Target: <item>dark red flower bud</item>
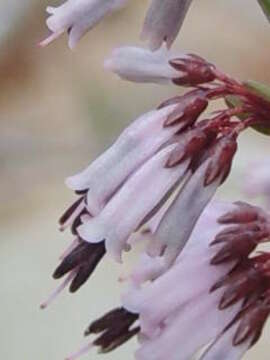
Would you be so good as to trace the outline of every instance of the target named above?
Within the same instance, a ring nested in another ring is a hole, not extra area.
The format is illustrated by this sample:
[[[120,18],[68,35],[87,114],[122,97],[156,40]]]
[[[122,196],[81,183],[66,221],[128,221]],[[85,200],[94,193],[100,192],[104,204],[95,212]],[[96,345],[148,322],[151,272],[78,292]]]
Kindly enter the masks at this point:
[[[205,127],[202,121],[198,126],[189,130],[182,134],[182,135],[176,148],[172,152],[166,164],[167,167],[173,167],[179,164],[183,161],[188,158],[192,159],[193,157],[198,155],[202,150],[208,146],[210,141],[212,141],[214,136],[213,132],[209,131],[207,127]]]
[[[231,325],[239,321],[239,325],[235,334],[233,341],[233,345],[237,346],[243,343],[248,340],[250,341],[250,347],[254,345],[259,339],[262,333],[265,324],[268,317],[270,313],[270,296],[269,291],[254,303],[240,312]]]
[[[218,222],[222,224],[237,223],[242,223],[244,224],[252,221],[256,221],[258,218],[258,212],[257,208],[249,205],[249,204],[242,202],[237,202],[234,204],[239,205],[237,209],[226,214],[222,216],[218,219]]]
[[[208,101],[205,96],[205,94],[201,91],[192,91],[178,98],[176,103],[177,105],[176,109],[170,114],[164,124],[164,128],[165,127],[171,126],[181,122],[183,126],[181,130],[185,128],[194,124],[199,117],[204,111],[208,105]]]
[[[220,301],[219,308],[222,310],[234,304],[240,300],[245,298],[253,293],[261,293],[264,288],[264,279],[260,271],[257,270],[251,266],[249,269],[244,269],[235,273],[231,274],[227,280],[223,282],[223,286],[226,286],[226,289]]]
[[[207,186],[213,182],[221,176],[221,183],[225,181],[227,177],[230,172],[232,161],[237,150],[237,143],[234,135],[229,135],[221,138],[217,140],[215,144],[213,145],[209,154],[210,159],[211,159],[206,172],[205,179],[205,186]]]
[[[213,71],[214,66],[206,61],[202,58],[198,56],[191,54],[184,58],[177,58],[169,61],[170,65],[177,70],[183,73],[179,78],[174,79],[173,82],[178,85],[185,86],[195,86],[200,84],[207,83],[214,81],[216,77]]]

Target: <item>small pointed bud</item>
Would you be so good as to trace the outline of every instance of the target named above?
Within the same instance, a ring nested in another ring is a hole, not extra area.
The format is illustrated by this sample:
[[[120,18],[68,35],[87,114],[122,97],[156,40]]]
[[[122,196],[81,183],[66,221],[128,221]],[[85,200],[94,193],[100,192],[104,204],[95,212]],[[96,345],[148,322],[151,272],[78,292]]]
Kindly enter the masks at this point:
[[[243,343],[249,339],[251,340],[250,347],[252,347],[258,341],[262,333],[265,323],[268,318],[270,313],[269,295],[267,292],[262,298],[249,307],[245,309],[239,314],[238,319],[240,319],[240,323],[238,327],[235,335],[233,341],[234,346],[237,346]]]
[[[176,85],[185,86],[196,86],[201,84],[208,83],[214,81],[216,77],[213,71],[214,66],[198,56],[194,55],[188,55],[185,57],[177,58],[170,60],[170,64],[173,68],[184,74],[173,80]]]
[[[237,150],[237,143],[234,136],[225,136],[217,141],[216,144],[212,147],[210,156],[211,160],[206,173],[205,180],[205,186],[209,185],[214,181],[220,176],[222,175],[221,183],[225,181],[230,171],[233,159],[235,154]]]
[[[230,306],[231,306],[240,300],[243,299],[251,293],[261,290],[263,285],[263,278],[260,272],[251,267],[247,270],[243,269],[243,271],[237,271],[236,274],[232,273],[226,282],[226,289],[220,301],[219,307],[221,310],[225,309]]]
[[[200,152],[209,145],[209,144],[213,139],[213,133],[208,131],[207,127],[204,127],[204,123],[200,122],[199,125],[187,131],[182,135],[178,144],[171,154],[167,162],[166,166],[170,168],[175,166],[179,164],[188,158],[192,159],[195,155],[197,157]]]
[[[235,223],[241,223],[245,224],[249,222],[255,221],[257,220],[259,216],[259,212],[257,207],[248,204],[240,201],[235,203],[238,207],[237,209],[224,215],[218,219],[218,222],[222,224]]]
[[[164,128],[169,126],[174,125],[178,122],[184,123],[182,129],[192,125],[196,122],[200,115],[204,112],[208,105],[208,101],[202,91],[201,92],[195,91],[186,94],[179,99],[177,106],[173,112],[168,116],[164,124]]]

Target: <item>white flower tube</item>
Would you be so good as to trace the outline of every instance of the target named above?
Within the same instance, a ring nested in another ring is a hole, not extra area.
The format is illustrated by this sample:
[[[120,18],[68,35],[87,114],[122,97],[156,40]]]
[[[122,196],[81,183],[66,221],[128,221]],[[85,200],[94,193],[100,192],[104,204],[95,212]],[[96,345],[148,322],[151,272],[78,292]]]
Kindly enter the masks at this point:
[[[58,7],[48,7],[47,11],[50,15],[47,21],[47,25],[52,34],[39,45],[45,46],[57,38],[67,30],[69,37],[69,47],[72,49],[86,32],[90,30],[106,16],[119,9],[125,5],[129,0],[67,0],[65,3]]]
[[[137,229],[144,220],[162,200],[175,185],[186,173],[190,161],[188,160],[178,166],[171,168],[166,168],[165,165],[171,152],[175,148],[174,144],[165,148],[143,165],[123,186],[108,203],[100,214],[78,229],[80,236],[85,240],[91,242],[99,242],[106,239],[106,250],[110,253],[118,260],[120,260],[121,252],[124,248],[131,233],[137,230]]]
[[[106,203],[114,193],[135,170],[158,151],[160,147],[167,143],[181,127],[181,124],[171,127],[164,128],[163,125],[168,116],[174,111],[176,105],[171,105],[159,110],[153,110],[143,115],[136,120],[127,128],[123,132],[114,144],[83,171],[75,176],[69,177],[66,181],[67,186],[75,191],[88,190],[87,199],[87,205],[89,212],[93,215],[97,215],[102,210]]]
[[[172,79],[181,77],[181,72],[175,69],[169,64],[169,60],[178,57],[185,57],[184,53],[176,55],[172,52],[162,48],[154,52],[148,49],[137,47],[128,46],[115,49],[110,58],[107,59],[104,64],[105,68],[117,74],[123,79],[134,82],[145,83],[169,83]]]
[[[148,40],[151,49],[154,50],[158,49],[162,44],[164,42],[166,42],[167,46],[170,47],[174,41],[181,27],[187,12],[191,4],[192,0],[152,0],[151,5],[147,13],[142,33],[142,38]]]

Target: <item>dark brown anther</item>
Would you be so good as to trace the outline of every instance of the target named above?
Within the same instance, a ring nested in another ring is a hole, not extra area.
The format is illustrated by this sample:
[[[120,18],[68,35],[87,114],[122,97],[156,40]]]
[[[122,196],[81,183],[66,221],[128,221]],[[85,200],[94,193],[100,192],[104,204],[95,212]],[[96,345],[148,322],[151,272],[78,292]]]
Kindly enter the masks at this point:
[[[54,272],[53,276],[55,279],[59,279],[71,271],[76,269],[76,274],[70,285],[70,291],[73,292],[77,291],[88,279],[95,269],[105,254],[106,253],[104,241],[97,244],[93,244],[82,241],[71,253],[66,256],[61,263]]]
[[[129,326],[138,319],[138,315],[137,314],[133,314],[128,311],[122,307],[120,307],[112,310],[103,316],[99,319],[91,323],[90,325],[85,332],[85,336],[92,334],[97,334],[104,331],[109,328],[110,328],[116,325],[114,324],[119,324],[123,323],[126,324],[127,322],[130,324]]]
[[[176,85],[185,86],[196,86],[202,84],[211,82],[215,80],[216,76],[213,70],[214,66],[203,59],[195,55],[186,55],[186,58],[178,58],[174,59],[169,62],[172,67],[179,71],[183,73],[179,78],[175,78],[173,81]]]
[[[92,343],[96,346],[100,346],[100,352],[104,353],[111,351],[115,349],[126,342],[134,336],[139,333],[141,327],[137,326],[132,329],[132,325],[138,320],[138,315],[130,312],[123,308],[116,308],[103,316],[99,319],[95,321],[89,326],[85,332],[85,336],[92,334],[102,334]]]
[[[64,225],[77,209],[82,202],[83,202],[84,198],[84,196],[82,196],[72,204],[64,213],[64,214],[60,217],[59,222],[60,225]]]
[[[99,338],[99,341],[93,343],[97,346],[100,345],[100,349],[99,352],[102,353],[107,353],[112,351],[129,341],[129,340],[140,332],[140,327],[135,327],[134,329],[128,330],[121,332],[117,333],[113,333],[113,331],[109,332],[106,333]]]
[[[228,135],[230,136],[225,136],[217,140],[215,144],[211,148],[209,156],[211,160],[206,171],[205,180],[204,184],[207,186],[214,182],[217,178],[221,177],[220,183],[223,183],[226,179],[230,172],[231,167],[234,156],[237,150],[237,143],[234,136]]]

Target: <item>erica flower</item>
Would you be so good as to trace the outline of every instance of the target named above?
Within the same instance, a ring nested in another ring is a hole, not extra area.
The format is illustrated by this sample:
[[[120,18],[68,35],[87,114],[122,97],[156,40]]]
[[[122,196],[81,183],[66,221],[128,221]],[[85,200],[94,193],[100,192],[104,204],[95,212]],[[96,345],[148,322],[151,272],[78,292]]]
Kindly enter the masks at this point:
[[[136,240],[144,237],[146,245],[139,262],[130,276],[121,276],[129,280],[130,288],[123,298],[123,304],[90,325],[85,335],[95,334],[96,338],[68,359],[74,359],[94,346],[99,346],[103,352],[113,350],[137,334],[141,345],[135,356],[139,360],[160,360],[168,357],[173,360],[190,360],[197,351],[203,348],[207,349],[200,359],[220,359],[226,351],[233,360],[239,359],[258,338],[269,313],[269,281],[270,257],[269,253],[253,254],[259,244],[268,240],[270,233],[270,217],[263,210],[243,203],[225,204],[209,203],[219,188],[229,175],[238,146],[238,138],[247,128],[258,125],[268,128],[270,105],[267,100],[240,82],[230,77],[209,62],[196,55],[175,56],[163,50],[155,53],[135,48],[117,50],[109,65],[124,78],[141,82],[166,80],[189,88],[184,95],[177,95],[163,102],[155,109],[139,117],[126,128],[112,146],[108,149],[83,171],[67,179],[66,184],[79,197],[60,218],[60,230],[69,228],[74,236],[72,243],[60,258],[60,263],[53,275],[56,280],[66,276],[60,285],[41,307],[46,307],[68,284],[71,292],[77,291],[89,278],[105,255],[112,256],[117,262],[122,262],[122,253],[133,249],[132,235],[137,232]],[[205,115],[209,104],[216,99],[224,99],[226,105],[218,111]],[[138,62],[130,63],[126,60],[131,52],[137,55]],[[228,95],[241,100],[235,104],[228,101]],[[207,324],[202,334],[198,322]],[[179,344],[183,345],[179,355]]]
[[[48,38],[41,42],[41,46],[45,46],[57,38],[66,31],[69,37],[69,47],[74,48],[76,44],[85,33],[90,30],[106,16],[121,8],[126,4],[128,0],[67,0],[66,2],[57,8],[51,7],[47,7],[47,11],[50,15],[47,21],[47,26],[52,33]]]
[[[187,12],[193,0],[152,0],[151,4],[146,16],[143,28],[142,34],[142,38],[149,41],[149,45],[152,50],[157,50],[165,41],[168,47],[170,47],[174,41],[182,25]]]
[[[114,50],[111,57],[105,61],[105,67],[114,72],[124,79],[136,82],[142,82],[163,83],[174,82],[179,85],[186,86],[184,85],[192,86],[215,80],[215,75],[213,71],[214,66],[199,57],[192,54],[176,54],[163,48],[153,52],[147,49],[136,47],[122,47]]]
[[[42,47],[46,45],[57,38],[66,31],[69,36],[69,45],[72,49],[79,40],[86,32],[90,30],[106,16],[122,8],[129,0],[68,0],[58,8],[48,7],[47,11],[50,15],[47,21],[47,25],[52,34],[41,43]],[[160,47],[165,41],[170,48],[179,31],[192,0],[169,0],[163,1],[157,0],[153,0],[146,17],[143,29],[143,35],[149,42],[151,49],[156,49]]]
[[[176,258],[186,244],[202,212],[214,195],[217,189],[227,179],[237,148],[237,142],[239,134],[254,123],[268,120],[269,103],[250,92],[240,83],[232,79],[198,56],[190,55],[184,58],[174,58],[170,60],[170,66],[178,71],[180,66],[184,74],[184,84],[194,88],[183,95],[177,96],[162,103],[158,108],[143,115],[126,128],[113,145],[84,170],[78,174],[67,179],[66,183],[79,197],[60,218],[60,226],[62,230],[70,228],[75,240],[61,258],[61,263],[53,275],[57,279],[67,275],[55,294],[69,284],[72,293],[85,283],[106,253],[121,262],[122,252],[132,249],[131,235],[147,223],[158,221],[152,230],[151,239],[143,256],[146,267],[145,273],[141,270],[132,276],[136,284],[145,279],[153,280],[172,266]],[[207,107],[209,102],[217,98],[224,98],[231,93],[239,95],[246,101],[241,107],[221,110],[208,118],[200,119]],[[235,116],[249,110],[249,116],[243,121]],[[204,85],[198,86],[201,81]]]
[[[135,356],[137,360],[160,360],[166,357],[173,360],[190,360],[201,349],[207,347],[199,359],[240,359],[248,349],[258,341],[270,311],[270,271],[270,255],[266,253],[252,255],[259,243],[269,240],[270,230],[270,216],[258,208],[242,203],[231,204],[213,202],[206,209],[194,229],[189,241],[170,270],[142,288],[131,288],[123,298],[124,306],[113,310],[90,324],[84,335],[97,336],[85,347],[67,359],[71,360],[76,358],[93,346],[97,346],[104,352],[113,350],[137,334],[140,341],[140,347]]]

